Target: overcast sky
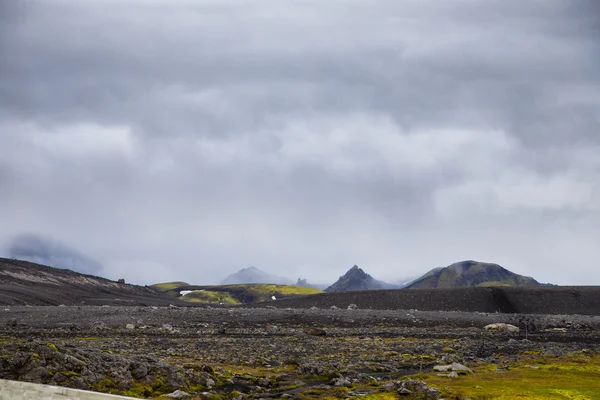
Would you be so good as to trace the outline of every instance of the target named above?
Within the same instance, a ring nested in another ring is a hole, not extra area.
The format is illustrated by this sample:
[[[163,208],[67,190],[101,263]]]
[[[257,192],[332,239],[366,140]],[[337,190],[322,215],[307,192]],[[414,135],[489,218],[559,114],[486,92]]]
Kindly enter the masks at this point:
[[[98,262],[96,274],[141,283],[182,280],[192,283],[216,283],[230,273],[252,265],[274,274],[330,283],[356,263],[378,279],[392,281],[465,259],[495,262],[515,272],[558,284],[600,284],[600,3],[596,0],[287,0],[88,0],[0,1],[0,246],[6,255],[18,235],[47,238]]]

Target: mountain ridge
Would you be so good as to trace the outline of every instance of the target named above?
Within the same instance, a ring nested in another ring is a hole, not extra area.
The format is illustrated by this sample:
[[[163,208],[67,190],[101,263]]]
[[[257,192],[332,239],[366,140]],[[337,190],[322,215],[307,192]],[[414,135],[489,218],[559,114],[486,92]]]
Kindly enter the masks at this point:
[[[531,277],[523,276],[515,273],[497,264],[467,260],[454,263],[444,268],[434,268],[405,287],[408,289],[461,288],[484,286],[540,286],[541,284]]]
[[[88,274],[84,274],[67,269],[61,269],[22,260],[0,258],[0,304],[13,305],[135,305],[161,304],[167,305],[171,302],[176,301],[154,289],[144,286],[128,284],[122,280],[116,281]]]

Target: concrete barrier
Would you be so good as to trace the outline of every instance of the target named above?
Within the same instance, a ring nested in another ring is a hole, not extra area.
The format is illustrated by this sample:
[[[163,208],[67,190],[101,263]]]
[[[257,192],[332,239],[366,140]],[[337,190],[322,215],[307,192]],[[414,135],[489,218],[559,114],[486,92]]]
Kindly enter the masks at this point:
[[[106,394],[69,388],[23,382],[18,381],[4,380],[0,379],[0,400],[101,400],[124,399],[134,399],[130,397]]]

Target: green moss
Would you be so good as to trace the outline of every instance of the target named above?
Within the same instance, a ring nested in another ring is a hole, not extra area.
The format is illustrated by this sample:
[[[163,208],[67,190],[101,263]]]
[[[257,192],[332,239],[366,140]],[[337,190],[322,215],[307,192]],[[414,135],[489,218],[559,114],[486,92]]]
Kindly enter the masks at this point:
[[[268,301],[272,301],[272,295],[277,298],[295,296],[310,295],[322,293],[322,290],[299,286],[268,284],[240,284],[238,285],[206,286],[197,287],[198,289],[184,296],[179,297],[180,300],[199,303],[219,303],[232,305]],[[175,288],[170,294],[178,295],[178,291]]]
[[[513,286],[509,283],[500,282],[494,281],[489,281],[487,282],[483,282],[477,285],[479,287],[508,287]]]
[[[184,296],[181,296],[180,299],[187,302],[202,303],[213,304],[225,304],[230,305],[241,304],[241,302],[230,294],[225,292],[212,291],[208,290],[203,290],[199,291],[195,291]]]
[[[51,343],[48,343],[45,345],[55,351],[59,351],[58,350],[57,346]]]
[[[74,377],[78,377],[81,376],[80,374],[74,371],[60,371],[60,375],[61,374],[65,376],[70,378]]]
[[[171,386],[165,384],[161,378],[157,379],[151,384],[151,388],[153,389],[154,393],[163,394],[168,393],[172,391],[172,387],[169,387]]]
[[[393,400],[398,399],[398,397],[395,393],[389,392],[385,392],[387,393],[377,393],[371,394],[364,396],[361,397],[361,399],[366,400]]]
[[[114,389],[116,388],[116,386],[115,382],[110,379],[106,378],[99,380],[94,387],[95,392],[96,391],[103,392],[109,392]]]
[[[151,285],[151,287],[163,292],[165,292],[176,289],[179,287],[190,286],[189,283],[176,281],[177,282],[168,282]]]
[[[600,357],[587,357],[586,361],[567,358],[539,365],[533,360],[527,360],[510,365],[510,369],[498,373],[495,366],[489,365],[477,367],[474,374],[461,377],[457,379],[450,379],[433,374],[421,375],[418,379],[425,380],[435,387],[442,388],[447,399],[461,398],[505,400],[518,398],[523,400],[560,399],[591,400],[597,398],[600,391]],[[534,369],[530,364],[536,364]]]
[[[150,385],[141,383],[136,381],[134,381],[130,389],[126,390],[125,393],[126,396],[141,398],[146,398],[150,397],[154,395],[154,390]]]

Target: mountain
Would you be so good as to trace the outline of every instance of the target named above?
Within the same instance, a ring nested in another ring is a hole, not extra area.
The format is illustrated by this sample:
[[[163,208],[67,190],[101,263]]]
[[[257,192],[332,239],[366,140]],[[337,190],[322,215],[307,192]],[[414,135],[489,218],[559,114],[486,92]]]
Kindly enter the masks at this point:
[[[422,278],[424,276],[420,275],[418,276],[406,276],[402,278],[398,279],[397,279],[392,283],[396,288],[401,289],[406,287],[411,284],[417,280]],[[427,273],[431,273],[431,270],[430,272]]]
[[[452,288],[484,286],[541,286],[535,279],[516,274],[496,264],[479,262],[470,260],[455,263],[445,268],[437,268],[430,271],[407,286],[410,289],[439,288]]]
[[[280,277],[263,271],[253,266],[251,267],[242,269],[235,273],[230,275],[221,282],[221,285],[244,284],[258,283],[291,285],[295,282],[286,278]]]
[[[317,284],[309,283],[308,284],[307,279],[303,279],[299,278],[298,279],[295,285],[296,286],[306,287],[309,288],[313,288],[321,290],[324,290],[330,285],[326,284]]]
[[[127,284],[122,281],[118,282],[91,275],[82,274],[66,269],[60,269],[21,260],[0,258],[0,305],[144,305],[167,305],[178,301],[149,287]]]
[[[391,289],[398,287],[375,279],[360,268],[355,265],[342,276],[332,285],[325,289],[326,292],[355,291],[353,290],[368,290]]]

